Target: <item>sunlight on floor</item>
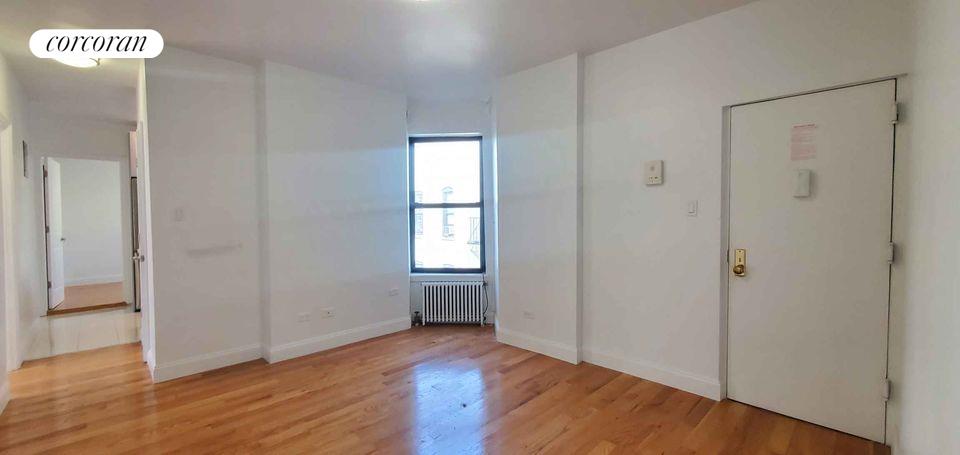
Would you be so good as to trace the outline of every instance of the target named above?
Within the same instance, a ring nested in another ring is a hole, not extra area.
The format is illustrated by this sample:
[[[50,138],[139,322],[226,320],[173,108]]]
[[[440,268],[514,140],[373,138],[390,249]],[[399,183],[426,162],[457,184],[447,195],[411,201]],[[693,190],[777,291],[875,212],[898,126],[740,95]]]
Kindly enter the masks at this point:
[[[38,326],[36,334],[25,360],[32,360],[67,353],[121,344],[136,342],[140,340],[140,314],[125,308],[123,309],[70,314],[43,317],[37,322]]]

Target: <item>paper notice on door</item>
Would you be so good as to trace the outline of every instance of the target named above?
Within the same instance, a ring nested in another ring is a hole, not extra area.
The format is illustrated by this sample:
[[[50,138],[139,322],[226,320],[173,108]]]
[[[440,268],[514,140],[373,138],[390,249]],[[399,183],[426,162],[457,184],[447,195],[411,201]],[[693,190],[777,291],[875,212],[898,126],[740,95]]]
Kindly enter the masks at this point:
[[[818,124],[805,124],[803,125],[797,125],[793,126],[791,131],[790,152],[790,157],[792,161],[812,159],[816,157],[817,153],[816,132],[817,134]]]

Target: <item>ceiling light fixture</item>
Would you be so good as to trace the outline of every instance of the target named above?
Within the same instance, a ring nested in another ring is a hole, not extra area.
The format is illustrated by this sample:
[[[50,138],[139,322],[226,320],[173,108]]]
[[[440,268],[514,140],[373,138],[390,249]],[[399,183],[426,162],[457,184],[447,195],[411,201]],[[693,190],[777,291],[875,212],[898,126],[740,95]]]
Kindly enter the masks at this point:
[[[96,58],[76,57],[53,57],[59,62],[69,66],[80,68],[88,68],[95,67],[100,65],[100,59]]]

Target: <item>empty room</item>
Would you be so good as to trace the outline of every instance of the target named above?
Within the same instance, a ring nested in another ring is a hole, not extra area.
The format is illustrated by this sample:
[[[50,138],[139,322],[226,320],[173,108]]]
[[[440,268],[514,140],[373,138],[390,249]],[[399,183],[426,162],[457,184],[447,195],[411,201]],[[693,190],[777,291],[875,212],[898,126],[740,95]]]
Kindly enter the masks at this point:
[[[0,366],[0,453],[793,454],[960,455],[960,183],[960,1],[943,0],[1,0],[0,13]]]

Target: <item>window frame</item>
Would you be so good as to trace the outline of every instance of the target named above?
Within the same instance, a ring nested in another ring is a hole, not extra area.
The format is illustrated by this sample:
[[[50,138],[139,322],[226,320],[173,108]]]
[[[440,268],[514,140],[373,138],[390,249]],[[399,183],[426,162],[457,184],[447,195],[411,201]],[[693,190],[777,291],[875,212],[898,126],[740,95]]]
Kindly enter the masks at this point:
[[[484,196],[484,174],[483,137],[479,135],[453,135],[449,136],[412,136],[408,137],[409,211],[409,224],[410,270],[412,274],[483,274],[486,270],[486,250]],[[415,147],[416,143],[441,142],[462,142],[478,142],[479,164],[479,174],[480,189],[478,202],[462,203],[443,202],[439,203],[424,203],[415,201]],[[435,268],[418,267],[416,264],[415,229],[416,209],[455,209],[457,208],[479,208],[480,262],[479,268],[451,268],[447,267]]]

